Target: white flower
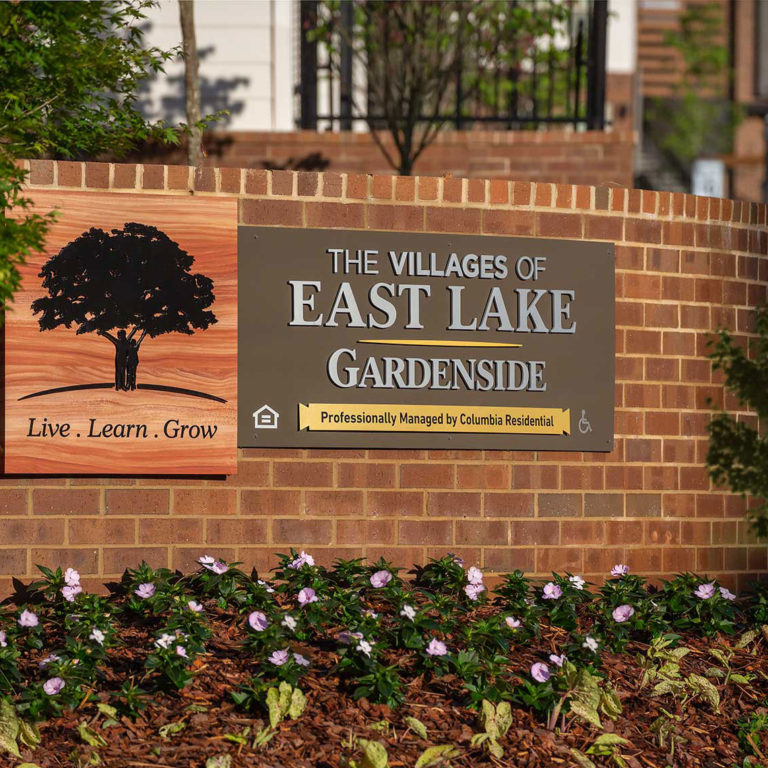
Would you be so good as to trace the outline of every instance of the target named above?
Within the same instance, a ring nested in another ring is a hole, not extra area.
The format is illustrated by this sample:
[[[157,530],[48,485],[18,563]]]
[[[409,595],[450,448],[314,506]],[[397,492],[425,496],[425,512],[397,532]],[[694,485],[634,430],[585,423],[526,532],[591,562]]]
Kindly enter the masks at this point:
[[[509,628],[514,629],[520,628],[521,624],[521,620],[511,616],[509,616],[504,619],[506,624]]]
[[[60,657],[54,654],[52,654],[41,660],[38,665],[40,669],[45,669],[49,664],[62,661]]]
[[[736,595],[726,588],[724,587],[719,587],[719,591],[722,597],[727,600],[732,601],[736,600]]]
[[[296,619],[289,614],[286,614],[281,622],[281,625],[284,626],[293,631],[297,628],[297,623]]]
[[[467,573],[467,577],[469,584],[481,584],[483,580],[483,572],[478,568],[473,566],[469,568]]]
[[[72,586],[68,585],[62,587],[61,592],[64,599],[69,602],[74,602],[76,596],[83,592],[83,588],[78,584]]]
[[[265,591],[268,593],[274,593],[275,590],[265,581],[258,578],[257,583],[260,585],[265,587]]]
[[[306,565],[310,566],[314,566],[315,562],[313,557],[302,550],[299,556],[292,561],[288,566],[290,568],[296,570]]]
[[[80,586],[80,575],[78,571],[72,568],[67,568],[64,574],[64,580],[66,585],[71,587]]]
[[[293,655],[294,660],[298,665],[303,666],[309,666],[310,662],[303,655],[294,652]]]
[[[594,639],[591,635],[587,635],[584,642],[582,643],[582,647],[586,648],[596,653],[599,645],[598,641]]]
[[[569,581],[574,588],[578,590],[583,590],[585,584],[585,580],[580,576],[577,575],[569,577]]]
[[[98,628],[94,627],[89,635],[89,639],[93,640],[99,644],[103,646],[105,638],[105,634],[100,630]]]
[[[0,630],[0,647],[7,647],[8,643],[7,642],[7,636],[5,631]]]
[[[370,658],[372,647],[372,645],[367,641],[363,639],[358,641],[357,650],[358,650]]]
[[[176,641],[176,636],[171,634],[163,633],[160,638],[155,640],[155,646],[164,649],[168,649],[172,643]]]
[[[405,604],[401,610],[399,615],[407,618],[412,621],[414,621],[416,613],[415,609],[412,606]]]
[[[203,612],[204,609],[202,605],[194,600],[190,600],[187,604],[188,609],[194,612],[199,613]]]
[[[186,650],[183,646],[179,645],[176,645],[175,650],[176,655],[180,657],[187,658],[188,658],[188,655]]]
[[[464,591],[470,600],[477,601],[481,593],[485,590],[485,586],[481,583],[469,583],[464,587]]]
[[[198,558],[198,562],[202,565],[206,567],[213,565],[216,561],[214,557],[207,555],[205,555]]]

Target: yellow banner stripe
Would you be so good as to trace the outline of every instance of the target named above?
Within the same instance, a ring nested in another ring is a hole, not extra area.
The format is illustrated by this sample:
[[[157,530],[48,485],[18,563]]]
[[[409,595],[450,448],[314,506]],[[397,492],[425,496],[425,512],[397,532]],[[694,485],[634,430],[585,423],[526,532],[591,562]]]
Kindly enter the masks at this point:
[[[478,406],[451,406],[380,404],[344,404],[311,403],[299,405],[299,430],[316,431],[411,432],[486,433],[556,435],[570,434],[570,410],[555,408],[484,407]]]

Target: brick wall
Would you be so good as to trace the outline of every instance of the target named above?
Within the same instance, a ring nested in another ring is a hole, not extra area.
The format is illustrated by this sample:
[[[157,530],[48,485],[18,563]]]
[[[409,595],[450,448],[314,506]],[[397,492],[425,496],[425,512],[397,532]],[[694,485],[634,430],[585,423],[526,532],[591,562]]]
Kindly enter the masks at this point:
[[[617,561],[629,562],[634,570],[656,576],[689,569],[720,575],[731,585],[766,568],[766,548],[749,537],[742,499],[711,488],[704,466],[709,397],[722,404],[724,393],[704,354],[708,333],[721,322],[743,334],[750,332],[751,307],[766,298],[768,238],[765,206],[669,193],[495,180],[298,173],[253,170],[40,162],[31,163],[32,187],[111,190],[117,195],[140,190],[169,195],[227,195],[240,197],[240,222],[249,224],[483,233],[610,240],[616,243],[616,449],[610,454],[472,451],[296,450],[240,450],[238,475],[227,478],[0,478],[0,594],[9,589],[10,575],[32,577],[35,563],[72,565],[90,576],[115,576],[144,557],[154,565],[187,567],[204,551],[264,568],[275,564],[272,553],[305,547],[322,563],[340,557],[385,555],[403,566],[451,551],[492,571],[519,568],[542,575],[555,568],[597,577]]]
[[[627,130],[611,132],[559,130],[547,131],[443,131],[416,162],[415,172],[422,175],[452,175],[458,177],[504,178],[561,183],[630,186],[633,182],[633,158],[634,134]],[[206,165],[301,170],[323,170],[352,173],[393,173],[392,169],[369,133],[296,131],[292,132],[216,132],[205,135]],[[147,148],[137,160],[172,163],[187,162],[184,148]],[[386,146],[397,157],[386,134],[381,134]],[[627,121],[617,112],[616,119],[620,124]],[[147,158],[153,150],[156,156]]]

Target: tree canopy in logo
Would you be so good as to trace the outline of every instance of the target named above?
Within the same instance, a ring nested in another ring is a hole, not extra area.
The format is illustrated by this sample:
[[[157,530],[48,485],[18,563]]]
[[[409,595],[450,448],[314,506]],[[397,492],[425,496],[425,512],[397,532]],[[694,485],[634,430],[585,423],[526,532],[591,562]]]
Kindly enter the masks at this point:
[[[139,346],[146,336],[154,337],[171,332],[191,334],[197,329],[204,330],[217,321],[215,315],[209,308],[214,300],[213,281],[204,275],[192,273],[193,257],[157,228],[137,223],[126,223],[122,230],[115,229],[108,233],[98,228],[92,228],[65,246],[44,265],[39,275],[49,295],[32,302],[33,314],[42,313],[39,322],[41,331],[76,324],[78,334],[95,332],[111,341],[115,348],[115,389],[134,389]]]

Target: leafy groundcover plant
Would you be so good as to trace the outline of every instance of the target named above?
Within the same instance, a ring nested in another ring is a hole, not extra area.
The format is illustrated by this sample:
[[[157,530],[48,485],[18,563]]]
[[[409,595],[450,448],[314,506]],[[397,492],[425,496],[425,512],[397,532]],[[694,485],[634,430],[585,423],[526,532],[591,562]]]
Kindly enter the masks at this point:
[[[85,592],[78,571],[41,568],[42,579],[23,586],[0,606],[0,764],[4,766],[199,766],[203,768],[303,765],[360,768],[497,765],[659,766],[670,765],[768,765],[768,661],[765,654],[768,590],[759,585],[741,599],[715,580],[687,573],[653,586],[618,562],[598,588],[571,572],[534,582],[518,571],[487,583],[483,573],[450,554],[405,573],[388,562],[338,561],[330,568],[317,564],[311,554],[290,550],[267,579],[206,553],[190,575],[140,564],[102,595]]]

